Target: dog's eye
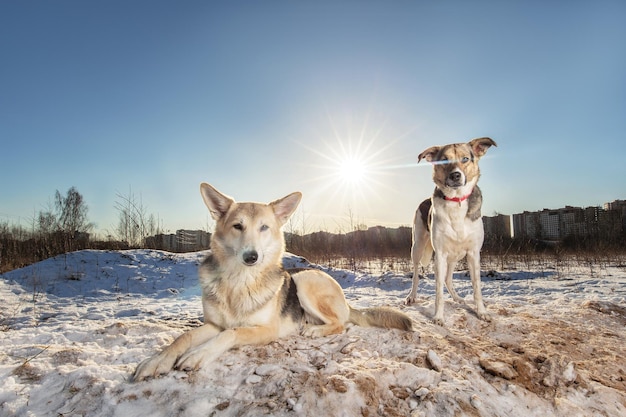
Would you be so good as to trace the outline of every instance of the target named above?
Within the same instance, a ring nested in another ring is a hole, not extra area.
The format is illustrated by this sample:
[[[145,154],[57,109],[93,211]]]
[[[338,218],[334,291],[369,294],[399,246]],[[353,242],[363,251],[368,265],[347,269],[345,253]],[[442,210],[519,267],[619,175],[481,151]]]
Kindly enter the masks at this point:
[[[463,162],[461,163],[465,163],[469,162],[470,158],[468,157],[463,157],[461,161]]]
[[[235,224],[234,223],[233,227],[235,230],[242,231],[243,229],[243,225],[239,223]]]
[[[265,231],[269,229],[269,226],[265,225],[263,225],[260,227],[260,231]]]

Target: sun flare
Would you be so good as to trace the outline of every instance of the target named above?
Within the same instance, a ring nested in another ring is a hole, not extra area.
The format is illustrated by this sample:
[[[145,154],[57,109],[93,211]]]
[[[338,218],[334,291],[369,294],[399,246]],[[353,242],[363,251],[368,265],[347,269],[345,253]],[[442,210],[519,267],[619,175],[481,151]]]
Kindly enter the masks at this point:
[[[362,159],[355,156],[350,156],[339,162],[338,170],[338,174],[340,178],[344,181],[352,184],[356,184],[361,182],[365,180],[367,173],[367,168],[366,164]]]
[[[382,206],[388,206],[387,196],[397,191],[393,179],[399,166],[399,156],[390,156],[393,145],[408,133],[399,134],[396,130],[386,125],[386,120],[380,120],[367,113],[365,120],[355,122],[351,117],[338,122],[329,117],[329,129],[321,129],[314,137],[305,136],[306,140],[298,142],[307,152],[306,162],[302,163],[302,169],[309,177],[308,181],[316,186],[308,188],[320,211],[331,214],[334,222],[353,221],[352,214],[345,216],[342,211],[350,213],[357,209],[359,214],[368,218],[364,223],[376,223]]]

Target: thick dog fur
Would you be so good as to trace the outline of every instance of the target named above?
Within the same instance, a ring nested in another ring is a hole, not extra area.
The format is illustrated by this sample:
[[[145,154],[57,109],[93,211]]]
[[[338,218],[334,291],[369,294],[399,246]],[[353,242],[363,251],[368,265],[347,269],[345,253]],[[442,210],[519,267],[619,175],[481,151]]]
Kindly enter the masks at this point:
[[[411,291],[406,300],[407,305],[415,302],[420,274],[420,265],[425,268],[435,253],[434,264],[436,290],[434,322],[440,325],[444,324],[443,284],[456,302],[463,303],[463,299],[455,291],[452,284],[453,273],[457,262],[466,256],[473,289],[475,306],[478,317],[488,321],[489,317],[482,299],[480,280],[480,252],[484,238],[484,231],[481,213],[482,195],[477,183],[480,176],[478,161],[491,146],[498,146],[491,138],[478,138],[469,142],[429,147],[418,156],[418,162],[424,159],[433,164],[433,180],[436,186],[432,197],[422,202],[416,211],[413,227],[413,244],[411,253],[414,271]]]
[[[193,370],[208,364],[233,347],[251,344],[266,344],[278,338],[298,332],[310,337],[324,336],[343,332],[347,322],[359,325],[412,330],[412,321],[407,315],[388,308],[354,309],[347,304],[342,289],[334,279],[325,273],[315,269],[284,270],[281,263],[285,248],[283,233],[281,229],[295,210],[301,199],[301,194],[297,192],[268,204],[256,203],[238,203],[204,182],[200,187],[203,199],[216,223],[216,228],[211,240],[211,253],[199,268],[204,318],[204,324],[183,334],[161,352],[139,364],[132,378],[137,381],[167,373],[172,369]]]

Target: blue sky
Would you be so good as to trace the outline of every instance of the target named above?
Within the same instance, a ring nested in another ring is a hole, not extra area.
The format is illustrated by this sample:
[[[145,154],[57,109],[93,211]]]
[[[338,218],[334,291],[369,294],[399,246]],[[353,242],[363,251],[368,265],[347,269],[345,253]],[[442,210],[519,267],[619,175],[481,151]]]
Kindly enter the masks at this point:
[[[104,235],[117,224],[116,194],[133,192],[166,230],[211,227],[198,187],[203,180],[241,201],[270,201],[297,190],[305,193],[295,227],[306,230],[348,230],[351,221],[371,225],[410,225],[416,205],[433,191],[429,163],[417,163],[417,155],[429,146],[489,136],[499,144],[481,160],[484,215],[569,206],[590,206],[626,197],[626,24],[625,1],[293,1],[174,2],[150,1],[60,1],[0,2],[0,156],[0,221],[28,225],[38,211],[45,210],[55,193],[76,186],[88,202],[90,219]],[[359,179],[343,174],[346,162],[363,165]]]

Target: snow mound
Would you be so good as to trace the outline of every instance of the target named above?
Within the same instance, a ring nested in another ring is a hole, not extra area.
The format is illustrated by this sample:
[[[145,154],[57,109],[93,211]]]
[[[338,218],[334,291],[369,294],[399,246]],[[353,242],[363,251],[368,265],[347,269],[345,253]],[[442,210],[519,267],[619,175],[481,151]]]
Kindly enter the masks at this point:
[[[410,276],[389,271],[379,275],[325,268],[288,253],[283,260],[286,267],[315,267],[330,273],[344,289],[348,301],[357,308],[375,305],[394,306],[413,317],[416,332],[350,326],[344,334],[312,339],[294,335],[263,346],[246,346],[226,353],[211,366],[193,373],[173,372],[165,377],[138,383],[128,382],[137,363],[160,350],[185,330],[201,324],[200,292],[197,282],[197,267],[207,252],[181,254],[144,250],[120,251],[87,251],[66,254],[2,275],[0,290],[3,307],[0,319],[0,415],[7,416],[177,416],[331,415],[336,416],[544,416],[626,415],[626,359],[622,343],[626,338],[626,268],[622,265],[597,267],[591,277],[588,269],[569,268],[566,277],[546,275],[544,271],[491,271],[483,280],[483,292],[492,323],[481,322],[473,313],[471,284],[462,272],[455,275],[455,286],[468,305],[446,300],[446,328],[432,324],[434,286],[432,276],[421,281],[418,303],[407,307],[402,303],[410,288]]]

